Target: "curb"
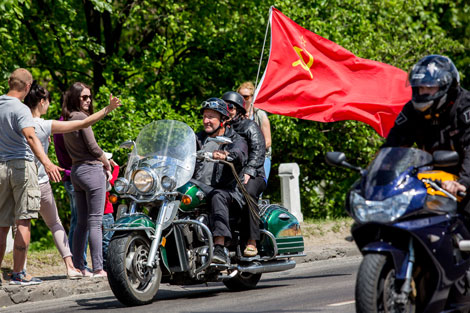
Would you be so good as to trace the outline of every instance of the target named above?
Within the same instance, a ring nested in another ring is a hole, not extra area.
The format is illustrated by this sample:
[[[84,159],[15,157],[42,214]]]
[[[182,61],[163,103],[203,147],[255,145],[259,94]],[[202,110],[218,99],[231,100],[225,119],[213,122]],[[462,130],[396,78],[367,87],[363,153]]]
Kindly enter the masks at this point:
[[[63,275],[57,276],[41,277],[43,283],[39,285],[23,286],[8,285],[8,281],[3,281],[3,285],[0,289],[0,309],[9,308],[17,304],[47,300],[57,299],[74,295],[83,295],[110,290],[108,282],[106,278],[85,278],[73,280],[68,279]],[[307,256],[296,258],[297,263],[305,263],[338,258],[351,257],[360,255],[359,250],[354,246],[349,247],[323,248],[305,247],[309,250],[304,252]]]

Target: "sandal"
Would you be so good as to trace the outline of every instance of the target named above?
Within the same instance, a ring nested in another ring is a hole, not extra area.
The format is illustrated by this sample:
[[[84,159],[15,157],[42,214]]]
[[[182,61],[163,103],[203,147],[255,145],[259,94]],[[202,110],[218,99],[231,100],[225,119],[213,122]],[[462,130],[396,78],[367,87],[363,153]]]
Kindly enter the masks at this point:
[[[68,269],[67,272],[67,278],[70,279],[79,279],[83,277],[83,275],[81,271],[77,269]]]
[[[89,271],[86,269],[82,270],[81,269],[82,276],[85,277],[93,277],[93,273]]]
[[[256,246],[251,245],[247,245],[243,253],[244,256],[247,257],[253,257],[257,255],[258,254],[258,250],[257,250]]]

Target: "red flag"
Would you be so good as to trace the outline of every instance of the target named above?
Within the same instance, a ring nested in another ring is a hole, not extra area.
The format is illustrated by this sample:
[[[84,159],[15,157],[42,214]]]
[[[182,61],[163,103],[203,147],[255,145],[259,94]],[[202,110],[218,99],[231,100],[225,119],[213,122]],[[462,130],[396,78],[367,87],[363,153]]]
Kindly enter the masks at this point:
[[[357,120],[369,124],[382,136],[387,136],[404,104],[411,99],[411,88],[406,85],[407,72],[390,65],[357,57],[353,53],[334,43],[301,27],[276,9],[272,7],[271,16],[271,44],[269,60],[263,76],[255,92],[255,106],[272,113],[322,122],[331,122],[343,120]]]

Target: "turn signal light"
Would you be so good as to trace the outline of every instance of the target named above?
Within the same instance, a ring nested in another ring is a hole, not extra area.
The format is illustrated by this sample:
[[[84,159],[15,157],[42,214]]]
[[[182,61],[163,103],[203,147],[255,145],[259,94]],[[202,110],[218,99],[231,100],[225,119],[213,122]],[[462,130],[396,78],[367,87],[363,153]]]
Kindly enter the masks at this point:
[[[188,205],[191,204],[192,200],[191,196],[187,195],[183,195],[182,200],[182,201],[184,205]]]
[[[115,204],[118,202],[118,198],[117,195],[111,194],[108,198],[110,202],[110,203]]]

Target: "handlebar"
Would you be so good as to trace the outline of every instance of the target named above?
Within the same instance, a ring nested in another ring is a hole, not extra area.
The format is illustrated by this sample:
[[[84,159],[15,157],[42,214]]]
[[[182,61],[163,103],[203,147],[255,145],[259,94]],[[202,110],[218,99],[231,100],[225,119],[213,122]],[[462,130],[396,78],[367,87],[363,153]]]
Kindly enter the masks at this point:
[[[442,184],[440,180],[424,179],[423,178],[423,182],[428,184],[433,188],[436,190],[440,191],[447,195],[447,196],[455,201],[457,201],[456,197],[449,192],[443,188],[442,189]],[[462,198],[466,197],[466,192],[460,191],[458,191],[457,194],[458,197],[462,197]]]
[[[197,153],[197,159],[204,160],[217,163],[220,160],[217,160],[213,159],[213,152],[209,152],[199,151]],[[226,161],[231,162],[233,162],[234,158],[230,156],[226,156]]]

